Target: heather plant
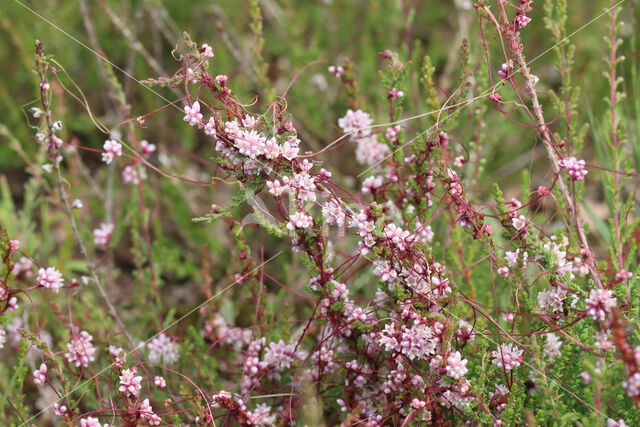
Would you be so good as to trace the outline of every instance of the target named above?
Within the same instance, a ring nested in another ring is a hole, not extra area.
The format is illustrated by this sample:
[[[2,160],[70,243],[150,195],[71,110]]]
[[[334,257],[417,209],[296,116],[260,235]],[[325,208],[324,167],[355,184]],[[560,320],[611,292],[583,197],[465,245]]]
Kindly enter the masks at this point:
[[[360,22],[351,22],[356,6],[248,0],[242,32],[231,25],[233,6],[210,6],[222,42],[178,33],[176,19],[188,12],[148,1],[129,17],[130,3],[78,1],[90,53],[97,56],[98,96],[82,84],[91,84],[73,62],[38,35],[29,77],[38,99],[25,102],[15,128],[0,123],[6,151],[24,168],[21,178],[0,179],[0,370],[3,374],[0,415],[7,425],[44,424],[92,426],[123,425],[634,425],[640,421],[640,361],[637,191],[640,97],[633,31],[638,22],[622,23],[637,7],[637,2],[601,2],[584,18],[585,6],[564,0],[457,1],[428,10],[416,2],[370,2]],[[335,24],[354,24],[364,34],[356,54],[336,54],[329,38],[318,21],[337,9]],[[101,47],[103,22],[91,15],[98,9],[123,38],[130,55],[126,65],[114,64]],[[420,32],[421,24],[450,20],[457,18],[457,31],[445,47],[430,45]],[[148,13],[156,48],[130,20]],[[151,77],[134,78],[136,57],[143,60]],[[169,42],[172,64],[158,47]],[[399,35],[385,39],[380,29],[392,29]],[[607,34],[596,41],[588,32]]]

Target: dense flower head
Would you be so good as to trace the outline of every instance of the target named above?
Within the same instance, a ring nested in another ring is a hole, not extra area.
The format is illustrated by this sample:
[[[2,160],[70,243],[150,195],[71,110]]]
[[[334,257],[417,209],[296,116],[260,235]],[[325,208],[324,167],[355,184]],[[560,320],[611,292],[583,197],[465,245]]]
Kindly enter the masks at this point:
[[[155,376],[154,379],[154,383],[158,388],[162,389],[166,387],[166,379],[161,376]]]
[[[493,359],[492,363],[496,365],[505,371],[509,371],[514,369],[520,366],[523,361],[523,350],[518,348],[512,344],[501,344],[497,350],[492,352],[491,355]]]
[[[97,246],[104,247],[108,246],[112,233],[114,229],[114,224],[110,223],[104,223],[98,228],[93,231],[94,238],[94,242]]]
[[[200,50],[203,56],[208,59],[212,58],[214,55],[213,48],[207,44],[205,43],[201,46]]]
[[[560,350],[562,343],[558,335],[551,333],[545,335],[546,342],[543,347],[544,355],[551,361],[561,354]]]
[[[366,178],[363,182],[362,186],[362,190],[361,190],[363,194],[372,194],[383,185],[383,178],[380,176],[373,176]]]
[[[209,136],[216,136],[217,131],[216,130],[216,123],[213,117],[210,117],[204,127],[204,133]]]
[[[101,424],[99,420],[90,416],[89,417],[81,419],[80,422],[80,426],[83,427],[109,427],[109,424],[105,423],[106,424]]]
[[[114,158],[122,156],[122,145],[115,140],[109,139],[104,142],[103,147],[104,152],[102,154],[102,161],[106,163],[106,164],[110,164],[114,159]]]
[[[306,352],[300,350],[296,350],[296,346],[292,344],[285,344],[283,340],[279,340],[278,342],[270,342],[265,351],[264,360],[268,365],[272,366],[277,370],[282,370],[290,367],[292,362],[303,360],[306,356]]]
[[[53,410],[54,408],[54,414],[58,416],[62,416],[66,413],[67,409],[65,405],[61,405],[58,403],[54,403]]]
[[[390,127],[385,131],[385,135],[388,140],[392,142],[397,142],[398,140],[398,136],[401,131],[401,127],[399,125],[395,125],[395,126]]]
[[[369,115],[361,110],[354,111],[349,109],[343,118],[339,119],[338,124],[341,129],[346,133],[350,134],[351,137],[355,139],[365,137],[370,135],[371,131],[370,127],[373,122]]]
[[[635,372],[628,377],[626,381],[623,382],[623,387],[630,397],[640,396],[640,372]]]
[[[138,172],[135,166],[131,165],[126,165],[128,166],[125,166],[122,172],[122,178],[124,183],[127,184],[137,185],[140,181]]]
[[[567,297],[567,290],[559,287],[555,287],[551,289],[543,291],[538,293],[538,305],[540,309],[543,313],[550,313],[548,314],[558,313],[562,312],[564,303]]]
[[[149,399],[144,399],[141,404],[139,410],[140,418],[148,421],[149,425],[158,425],[162,422],[159,416],[153,412],[153,410],[149,402]]]
[[[287,224],[287,228],[291,230],[298,229],[310,229],[313,225],[313,218],[305,213],[303,212],[298,212],[291,214],[289,221]]]
[[[343,207],[338,202],[334,200],[330,200],[322,206],[322,214],[327,224],[341,226],[343,225],[346,217],[346,213]]]
[[[22,256],[13,266],[13,273],[15,277],[22,275],[29,277],[33,275],[33,271],[34,263],[29,258]]]
[[[611,311],[612,308],[616,306],[616,298],[611,290],[599,289],[592,289],[586,302],[586,308],[587,314],[597,321],[604,321],[606,317]]]
[[[163,333],[161,333],[151,340],[147,345],[149,352],[149,359],[151,362],[158,363],[162,362],[168,364],[174,363],[179,359],[179,355],[178,351],[179,347],[177,343]]]
[[[123,393],[128,397],[135,397],[139,396],[140,391],[141,387],[142,376],[136,376],[137,371],[135,367],[134,368],[122,370],[119,377],[119,391]]]
[[[86,331],[82,331],[73,337],[72,338],[67,345],[67,352],[64,354],[68,361],[78,367],[88,367],[90,363],[94,361],[96,350],[92,343],[93,337]]]
[[[40,268],[38,273],[37,282],[39,285],[52,290],[58,292],[63,285],[64,280],[60,271],[53,267],[49,267],[47,268]]]
[[[9,243],[9,249],[11,252],[15,252],[19,250],[20,246],[20,242],[17,240],[9,240],[8,245]]]
[[[344,69],[342,66],[338,65],[339,66],[333,65],[332,65],[328,67],[328,69],[329,73],[333,74],[335,77],[339,78],[343,75],[344,71]]]
[[[448,356],[446,360],[447,363],[446,368],[446,373],[451,377],[457,380],[463,377],[468,371],[466,367],[468,361],[462,358],[462,356],[459,351],[455,351]]]
[[[531,18],[530,18],[523,14],[518,14],[515,19],[515,21],[518,26],[518,28],[523,28],[531,22]]]
[[[567,157],[567,158],[560,159],[558,163],[561,168],[567,170],[569,174],[574,180],[579,181],[584,180],[588,172],[585,168],[586,164],[584,160],[579,160],[574,157]]]
[[[379,142],[375,133],[358,139],[356,141],[357,145],[355,153],[356,155],[356,159],[360,164],[372,166],[376,165],[382,161],[388,155],[389,151],[387,145]]]
[[[145,157],[149,156],[154,152],[155,152],[157,148],[155,144],[150,143],[146,140],[142,140],[141,143],[140,154]]]
[[[43,385],[46,381],[47,368],[46,364],[42,363],[39,368],[33,372],[34,382],[37,385]]]

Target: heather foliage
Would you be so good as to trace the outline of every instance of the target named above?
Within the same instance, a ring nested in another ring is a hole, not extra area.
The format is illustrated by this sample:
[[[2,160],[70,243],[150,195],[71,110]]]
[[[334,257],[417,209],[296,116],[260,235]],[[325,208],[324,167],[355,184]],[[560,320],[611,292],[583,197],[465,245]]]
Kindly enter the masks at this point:
[[[81,1],[36,11],[19,2],[7,8],[15,19],[0,18],[12,59],[2,93],[8,112],[0,122],[0,368],[0,419],[7,425],[46,423],[87,426],[136,425],[635,425],[640,423],[640,376],[638,216],[640,89],[634,32],[637,1],[576,3],[563,0],[502,0],[439,2],[398,1],[338,2],[246,1],[202,6],[177,2]],[[83,63],[68,52],[82,48]]]

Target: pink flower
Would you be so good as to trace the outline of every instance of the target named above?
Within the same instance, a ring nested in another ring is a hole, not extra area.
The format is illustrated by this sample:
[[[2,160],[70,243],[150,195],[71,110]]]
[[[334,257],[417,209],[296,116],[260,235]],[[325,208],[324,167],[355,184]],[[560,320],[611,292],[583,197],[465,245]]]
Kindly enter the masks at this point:
[[[556,334],[550,333],[546,335],[546,341],[543,347],[544,354],[552,362],[555,358],[561,354],[560,349],[562,345],[561,341]]]
[[[254,410],[247,412],[247,419],[250,425],[263,426],[274,425],[276,421],[275,415],[270,415],[271,407],[265,404],[258,404]]]
[[[139,181],[138,173],[135,167],[131,165],[126,165],[122,172],[122,178],[125,184],[130,184],[135,185],[139,184],[140,180]]]
[[[339,119],[338,124],[340,128],[342,128],[345,133],[350,134],[353,139],[361,138],[370,135],[371,131],[370,127],[372,123],[372,120],[368,114],[360,110],[353,111],[349,109],[343,118]]]
[[[595,347],[603,351],[611,350],[614,348],[613,344],[610,340],[609,334],[605,331],[601,331],[596,333],[594,337],[594,341]]]
[[[93,338],[87,331],[82,331],[67,343],[67,352],[65,356],[69,362],[74,364],[77,367],[88,367],[90,362],[94,361],[95,354],[96,350],[92,343]]]
[[[530,18],[523,14],[518,14],[515,19],[516,24],[517,24],[519,29],[523,28],[531,22],[531,18]]]
[[[19,250],[20,242],[17,240],[9,240],[9,249],[11,252],[15,252]]]
[[[402,331],[401,339],[399,340],[400,352],[412,360],[416,358],[423,359],[428,355],[435,353],[437,341],[432,328],[423,324],[415,324],[410,328],[405,325],[402,327]]]
[[[226,86],[226,85],[228,81],[228,77],[225,75],[219,75],[215,77],[216,84],[217,83],[222,87]]]
[[[117,358],[122,354],[124,353],[123,349],[114,345],[109,345],[108,349],[109,353],[112,357]]]
[[[288,192],[289,188],[288,185],[282,185],[277,179],[273,181],[267,181],[267,185],[269,193],[276,197],[278,197],[287,192]]]
[[[213,57],[214,55],[214,53],[212,47],[207,44],[202,44],[201,48],[200,50],[203,56],[208,59]]]
[[[169,364],[176,362],[179,358],[177,343],[163,333],[161,333],[147,344],[149,351],[149,361],[156,363],[162,362]]]
[[[377,139],[377,135],[370,135],[356,139],[357,147],[355,152],[357,161],[362,164],[373,166],[382,161],[388,153],[389,150],[386,144],[379,143]]]
[[[157,377],[154,377],[154,383],[158,388],[162,389],[166,387],[166,381],[163,377],[159,376],[155,376]]]
[[[505,371],[509,371],[514,369],[520,366],[523,360],[523,350],[516,347],[511,344],[501,344],[497,350],[492,352],[491,355],[493,358],[492,363],[496,365]]]
[[[607,427],[628,427],[628,426],[623,419],[619,419],[618,421],[612,419],[608,419],[607,422]]]
[[[100,247],[106,247],[109,243],[114,227],[113,223],[102,223],[101,226],[93,231],[94,241],[95,244]]]
[[[150,407],[149,399],[144,399],[139,410],[140,418],[148,420],[149,425],[159,425],[161,421],[159,416],[153,412],[151,405]]]
[[[296,212],[290,216],[290,218],[286,226],[289,230],[293,230],[297,228],[300,229],[310,229],[313,225],[313,218],[303,212]]]
[[[328,67],[328,71],[336,77],[339,78],[343,75],[344,71],[344,69],[342,66],[338,66],[332,65]]]
[[[623,387],[627,393],[630,397],[634,397],[640,395],[640,372],[636,372],[629,376],[627,380],[623,382]]]
[[[520,215],[520,216],[512,218],[512,224],[515,229],[519,231],[521,231],[524,229],[526,229],[527,221],[526,217],[524,215]]]
[[[204,133],[209,136],[216,136],[216,125],[215,121],[213,117],[210,117],[204,127]]]
[[[574,180],[579,181],[584,180],[584,179],[588,172],[585,168],[585,160],[578,160],[574,157],[568,157],[559,160],[558,165],[563,169],[567,170],[569,174]]]
[[[542,312],[552,314],[550,313],[562,312],[564,302],[567,296],[567,292],[565,289],[558,287],[554,287],[547,291],[543,291],[538,293],[538,306]]]
[[[98,419],[92,417],[88,417],[85,419],[81,419],[80,422],[80,426],[83,427],[107,427],[110,425],[106,424],[102,425],[99,421]]]
[[[265,350],[264,356],[264,360],[268,365],[272,366],[279,371],[291,367],[291,363],[302,360],[308,355],[305,352],[296,350],[294,345],[290,344],[286,345],[282,339],[277,342],[271,342]]]
[[[463,359],[459,351],[456,351],[447,357],[447,361],[446,372],[449,376],[457,380],[463,377],[468,371],[465,365],[469,362],[465,359]]]
[[[146,140],[142,140],[141,143],[141,150],[140,152],[142,156],[146,157],[150,155],[154,152],[155,152],[157,148],[155,144],[151,144]]]
[[[46,382],[47,366],[43,363],[42,363],[39,368],[38,370],[33,371],[34,381],[35,385],[42,385]]]
[[[184,109],[185,114],[184,119],[191,127],[196,125],[200,126],[203,116],[200,112],[200,105],[198,101],[196,101],[190,106],[186,106]]]
[[[53,409],[54,407],[54,411],[55,415],[60,416],[64,415],[64,414],[67,410],[66,406],[55,403]]]
[[[103,146],[102,161],[109,165],[112,162],[114,158],[122,156],[122,145],[114,140],[106,140]]]
[[[400,125],[395,125],[395,126],[387,128],[385,134],[388,140],[392,142],[397,142],[398,138],[398,134],[400,133],[401,129]]]
[[[501,266],[503,267],[498,268],[497,272],[500,276],[507,277],[509,274],[509,268],[505,266]]]
[[[620,282],[629,280],[633,277],[632,273],[625,270],[620,270],[622,271],[617,272],[615,276],[615,280],[616,282]]]
[[[404,92],[399,90],[398,89],[394,87],[388,92],[388,96],[392,99],[396,99],[404,96]]]
[[[31,277],[33,274],[33,269],[34,265],[32,261],[28,258],[23,256],[15,263],[12,271],[15,276],[19,276],[23,274],[27,277]]]
[[[499,69],[498,74],[501,78],[506,79],[509,75],[509,68],[510,68],[508,63],[503,63],[500,70]]]
[[[344,210],[336,200],[331,200],[322,206],[322,214],[325,219],[325,223],[330,225],[333,224],[340,226],[342,226],[344,222],[346,215]]]
[[[616,306],[616,300],[612,291],[601,289],[592,289],[586,303],[586,308],[587,314],[597,321],[598,320],[603,321],[608,313],[610,313],[612,308]]]
[[[119,391],[123,393],[129,397],[135,397],[139,396],[140,391],[141,387],[142,376],[135,376],[137,371],[135,367],[134,368],[122,370],[119,379],[120,386]]]
[[[17,299],[16,297],[10,297],[8,301],[6,307],[6,311],[9,312],[14,311],[18,308]]]
[[[379,188],[383,185],[383,180],[381,176],[374,176],[366,178],[363,182],[361,190],[363,194],[372,194]]]
[[[280,155],[286,159],[290,161],[297,157],[299,152],[299,142],[297,138],[287,138],[287,140],[279,147]]]
[[[49,267],[45,269],[40,267],[38,274],[37,283],[41,286],[53,290],[57,293],[63,285],[64,280],[61,274],[58,270],[53,267]]]

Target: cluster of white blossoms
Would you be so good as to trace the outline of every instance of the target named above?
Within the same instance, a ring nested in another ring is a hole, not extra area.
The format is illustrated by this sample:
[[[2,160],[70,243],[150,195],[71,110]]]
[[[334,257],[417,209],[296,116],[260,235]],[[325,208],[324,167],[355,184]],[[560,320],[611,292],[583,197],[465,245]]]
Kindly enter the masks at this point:
[[[382,161],[389,154],[389,148],[384,144],[377,141],[377,134],[373,134],[371,131],[372,120],[368,114],[360,110],[348,110],[345,116],[338,121],[339,127],[357,144],[356,151],[356,160],[361,164],[373,166]],[[392,136],[397,137],[397,134]]]

